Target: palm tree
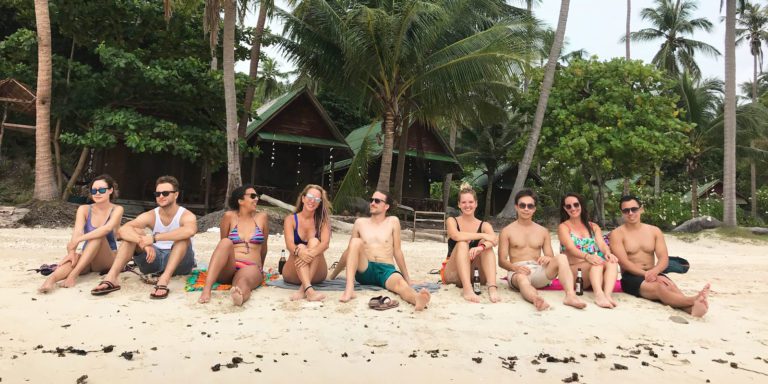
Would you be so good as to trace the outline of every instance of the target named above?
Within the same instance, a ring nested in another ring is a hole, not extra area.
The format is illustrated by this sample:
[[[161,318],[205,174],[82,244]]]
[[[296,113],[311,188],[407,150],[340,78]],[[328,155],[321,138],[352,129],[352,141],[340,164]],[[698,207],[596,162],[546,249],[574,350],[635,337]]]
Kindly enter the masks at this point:
[[[626,19],[625,38],[624,36],[625,48],[625,57],[628,62],[630,58],[630,46],[631,22],[630,24],[631,18],[631,0],[627,0]]]
[[[439,116],[452,115],[468,93],[482,84],[505,81],[511,76],[515,61],[523,57],[526,26],[523,22],[503,23],[498,21],[512,13],[512,8],[500,0],[437,0],[428,2],[416,0],[390,1],[386,2],[370,1],[352,3],[342,0],[305,0],[300,2],[292,13],[279,12],[285,20],[286,38],[282,39],[283,49],[304,75],[314,78],[337,92],[374,108],[383,120],[383,150],[377,189],[389,190],[395,132],[405,135],[401,128],[406,120],[417,118],[430,121]]]
[[[35,161],[35,183],[33,198],[38,200],[49,201],[56,199],[58,195],[51,156],[50,121],[52,83],[52,52],[51,33],[48,0],[34,0],[34,6],[36,21],[38,52],[38,62],[36,100]]]
[[[685,70],[695,78],[699,78],[701,73],[693,55],[698,52],[717,57],[721,53],[712,46],[706,43],[685,37],[699,31],[710,32],[713,27],[712,23],[706,18],[698,18],[692,19],[692,14],[697,8],[696,2],[688,0],[655,0],[656,8],[645,8],[641,10],[641,15],[644,20],[648,20],[654,26],[630,33],[630,39],[639,42],[663,40],[659,50],[652,61],[658,68],[664,70],[672,77],[677,77]]]
[[[267,100],[284,93],[286,90],[286,85],[280,81],[288,78],[289,73],[279,71],[278,63],[273,59],[265,55],[264,59],[258,80],[258,88],[260,95],[262,101]]]
[[[725,0],[726,7],[725,30],[725,82],[724,115],[724,162],[723,170],[724,176],[723,181],[724,207],[723,222],[725,226],[733,227],[737,225],[736,208],[736,99],[735,62],[736,22],[736,0]]]
[[[748,41],[750,45],[750,51],[753,57],[753,77],[751,94],[753,103],[756,103],[758,99],[758,63],[761,73],[763,64],[763,54],[762,45],[768,38],[768,12],[758,4],[747,3],[737,20],[736,37],[737,35],[736,45]],[[751,191],[751,212],[753,217],[757,217],[756,184],[756,165],[754,157],[750,157]],[[750,147],[755,148],[754,141],[750,143]]]
[[[554,75],[565,36],[565,32],[569,9],[570,0],[561,0],[561,4],[555,38],[549,53],[537,106],[532,127],[524,155],[518,167],[518,171],[512,192],[508,201],[503,210],[499,213],[499,217],[511,217],[515,214],[514,205],[514,197],[522,188],[527,177],[540,136],[545,112],[549,96],[554,80]]]
[[[251,45],[250,56],[249,81],[246,87],[243,103],[243,113],[240,117],[239,121],[238,132],[239,138],[244,139],[248,122],[251,116],[251,112],[253,107],[254,95],[256,88],[257,76],[261,51],[262,39],[264,32],[267,15],[271,16],[274,5],[274,0],[259,0],[259,12],[255,31]]]

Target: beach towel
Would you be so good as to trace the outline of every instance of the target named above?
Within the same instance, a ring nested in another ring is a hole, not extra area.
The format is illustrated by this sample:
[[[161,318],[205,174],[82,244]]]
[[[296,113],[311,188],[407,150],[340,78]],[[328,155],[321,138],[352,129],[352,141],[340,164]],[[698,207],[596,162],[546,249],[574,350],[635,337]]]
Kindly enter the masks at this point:
[[[333,280],[326,280],[320,283],[312,284],[313,288],[318,291],[343,291],[346,286],[346,280],[342,278],[338,278]],[[297,290],[300,285],[291,284],[286,282],[282,279],[271,280],[266,283],[266,285],[280,288]],[[415,284],[411,286],[418,292],[421,288],[426,288],[429,292],[434,293],[438,291],[440,287],[440,285],[436,283],[426,283]],[[356,282],[355,283],[355,291],[366,290],[378,291],[386,289],[378,286],[368,285],[362,285]]]
[[[563,287],[559,280],[560,279],[555,278],[549,285],[543,288],[540,288],[540,290],[549,290],[553,291],[558,290],[563,290]],[[621,284],[620,280],[617,280],[614,288],[613,292],[623,292],[621,288]],[[501,278],[506,284],[508,284],[508,280],[506,276]],[[591,290],[591,286],[590,288],[585,290]]]
[[[186,292],[201,291],[203,289],[207,275],[207,269],[194,269],[186,281],[184,288]],[[266,272],[262,272],[264,277],[261,286],[266,286],[268,281],[277,279],[281,276],[273,268],[269,268]],[[228,284],[213,283],[212,290],[226,291],[230,290],[232,286]]]

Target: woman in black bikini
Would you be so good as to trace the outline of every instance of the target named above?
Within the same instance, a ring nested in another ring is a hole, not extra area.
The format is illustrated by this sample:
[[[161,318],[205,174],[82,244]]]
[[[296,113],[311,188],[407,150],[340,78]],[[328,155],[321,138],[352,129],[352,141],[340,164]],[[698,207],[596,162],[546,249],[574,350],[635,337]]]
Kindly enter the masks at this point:
[[[480,298],[472,291],[472,272],[475,268],[479,269],[481,283],[487,284],[491,303],[499,301],[496,282],[496,259],[493,252],[497,239],[491,224],[480,220],[475,217],[475,211],[477,207],[477,197],[475,192],[468,183],[463,183],[460,188],[459,197],[459,208],[461,212],[460,216],[447,218],[445,223],[449,239],[447,259],[443,263],[441,270],[441,277],[444,284],[455,284],[462,289],[465,300],[472,302],[479,302]]]
[[[269,234],[267,215],[261,212],[257,212],[258,196],[254,187],[250,185],[244,185],[233,190],[228,201],[230,210],[225,213],[220,223],[220,240],[210,259],[205,285],[198,301],[203,304],[210,301],[212,287],[215,282],[233,284],[230,292],[234,305],[241,306],[250,298],[252,290],[260,286],[263,280],[263,265],[267,251],[267,242]]]
[[[58,281],[64,280],[61,286],[67,288],[74,286],[79,275],[94,271],[99,272],[108,271],[114,261],[117,248],[115,232],[120,225],[124,208],[111,202],[117,197],[117,184],[111,176],[104,174],[94,178],[90,185],[89,192],[93,204],[81,205],[77,210],[75,224],[71,238],[67,245],[67,254],[38,290],[41,294],[50,292]],[[84,242],[81,253],[76,252],[77,247],[80,242]]]
[[[286,282],[301,285],[298,291],[290,297],[293,301],[305,298],[310,301],[321,301],[325,299],[325,295],[315,291],[312,285],[325,280],[327,276],[327,266],[324,253],[328,248],[331,234],[330,221],[331,205],[323,188],[317,185],[309,184],[303,189],[296,202],[296,213],[287,216],[284,220],[284,231],[286,248],[289,252],[289,257],[283,269],[283,278]]]

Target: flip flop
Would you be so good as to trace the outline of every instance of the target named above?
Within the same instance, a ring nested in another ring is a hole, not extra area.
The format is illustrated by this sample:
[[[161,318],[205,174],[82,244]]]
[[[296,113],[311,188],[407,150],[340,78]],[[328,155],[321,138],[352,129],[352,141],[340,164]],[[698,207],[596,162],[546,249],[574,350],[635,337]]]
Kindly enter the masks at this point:
[[[378,307],[381,303],[383,296],[379,295],[381,296],[376,296],[371,298],[369,301],[368,306],[369,304],[369,308],[373,308]]]
[[[152,299],[165,299],[167,298],[170,291],[168,287],[165,285],[155,285],[154,287],[155,291],[160,290],[166,292],[163,294],[155,294],[155,292],[150,293],[151,300]]]
[[[121,286],[115,284],[109,281],[104,280],[100,282],[97,286],[97,287],[101,285],[105,285],[108,287],[100,289],[96,288],[95,288],[91,290],[91,294],[95,296],[102,296],[121,289]]]
[[[399,302],[397,300],[393,300],[388,297],[389,296],[383,296],[379,301],[379,305],[371,308],[375,310],[381,311],[397,307],[399,306]]]

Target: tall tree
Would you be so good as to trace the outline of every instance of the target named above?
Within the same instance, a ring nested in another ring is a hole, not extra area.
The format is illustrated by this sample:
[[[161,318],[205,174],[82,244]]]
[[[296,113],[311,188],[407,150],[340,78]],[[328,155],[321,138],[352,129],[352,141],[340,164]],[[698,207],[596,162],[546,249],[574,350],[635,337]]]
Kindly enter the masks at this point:
[[[498,22],[511,13],[510,7],[500,0],[445,0],[425,1],[413,0],[353,3],[342,0],[304,0],[299,3],[292,14],[281,12],[286,21],[287,38],[282,41],[284,49],[303,74],[313,77],[340,94],[351,95],[353,99],[373,107],[383,121],[383,145],[381,165],[377,185],[378,189],[389,190],[395,135],[403,126],[404,121],[414,118],[405,113],[411,110],[423,120],[432,120],[440,116],[453,114],[457,105],[463,103],[465,96],[480,85],[509,79],[516,61],[522,58],[526,25]]]
[[[762,72],[763,62],[763,53],[762,46],[764,42],[768,40],[768,13],[765,8],[758,4],[747,3],[740,15],[737,21],[736,37],[737,35],[736,45],[748,41],[750,45],[750,51],[753,57],[753,77],[751,93],[753,103],[756,103],[758,99],[758,72]],[[756,162],[754,157],[750,157],[750,174],[751,212],[753,217],[757,217],[757,213]],[[755,148],[754,141],[750,143],[750,147]]]
[[[624,37],[625,43],[625,59],[630,60],[630,50],[631,18],[631,0],[627,0],[626,14],[626,18],[625,39]]]
[[[224,11],[224,26],[222,46],[223,46],[223,79],[225,99],[226,118],[227,166],[228,179],[226,196],[230,196],[232,190],[242,184],[242,178],[240,166],[239,143],[236,96],[235,81],[234,58],[235,48],[234,44],[235,38],[235,30],[237,6],[237,0],[222,0]]]
[[[251,112],[253,107],[254,96],[257,85],[257,77],[261,51],[262,39],[265,27],[267,15],[272,13],[274,5],[274,0],[259,0],[259,10],[256,27],[253,38],[251,42],[249,74],[249,81],[245,90],[245,96],[243,102],[243,112],[239,119],[238,134],[240,139],[245,139],[246,129],[251,116]]]
[[[50,119],[52,86],[52,52],[51,31],[48,2],[47,0],[35,0],[34,4],[37,33],[38,55],[37,86],[36,95],[35,183],[33,198],[45,201],[55,200],[58,196],[51,155]]]
[[[561,0],[558,22],[554,42],[550,50],[541,87],[537,106],[533,122],[525,152],[518,168],[518,171],[512,192],[508,201],[503,210],[499,213],[499,217],[512,217],[516,212],[514,208],[514,197],[523,187],[529,171],[539,140],[542,126],[549,96],[553,85],[555,72],[564,40],[569,8],[570,0]]]
[[[736,90],[735,71],[736,63],[735,59],[736,25],[736,0],[725,0],[726,11],[725,24],[725,71],[724,126],[724,148],[723,171],[724,205],[723,222],[725,226],[733,227],[737,226],[736,205]]]
[[[652,60],[657,67],[664,70],[672,77],[677,78],[685,68],[694,78],[698,78],[702,75],[700,69],[694,58],[695,53],[700,52],[714,57],[720,55],[719,51],[707,43],[686,37],[698,31],[710,32],[714,26],[707,18],[692,18],[692,13],[698,8],[696,2],[689,0],[655,0],[655,8],[642,8],[641,13],[642,19],[650,22],[653,26],[630,34],[631,40],[641,42],[663,40],[660,48]]]

